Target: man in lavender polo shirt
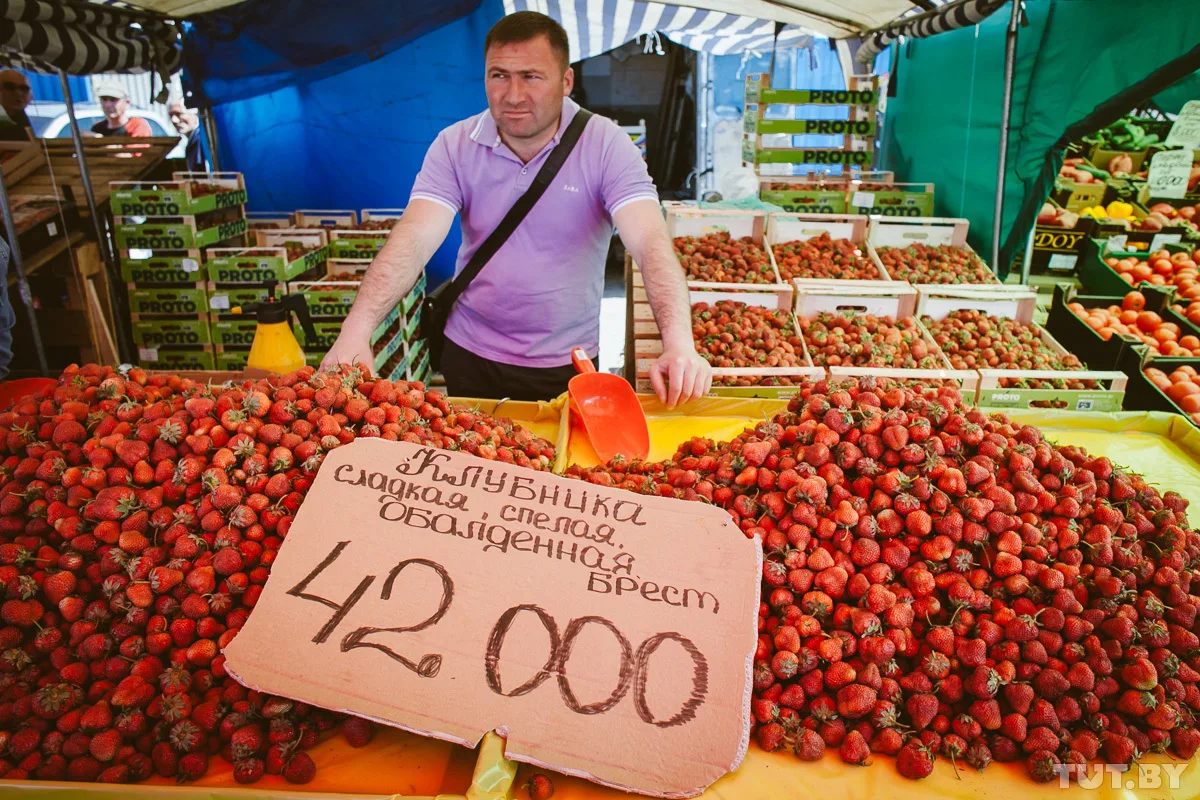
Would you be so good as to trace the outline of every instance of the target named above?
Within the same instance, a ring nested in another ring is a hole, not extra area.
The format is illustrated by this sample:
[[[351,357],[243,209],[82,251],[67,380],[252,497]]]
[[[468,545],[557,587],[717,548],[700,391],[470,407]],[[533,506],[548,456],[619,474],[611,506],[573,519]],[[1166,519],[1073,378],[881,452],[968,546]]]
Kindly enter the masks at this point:
[[[711,369],[694,349],[686,284],[662,219],[656,190],[637,148],[620,128],[607,119],[593,117],[554,181],[511,236],[460,297],[447,325],[442,367],[451,395],[545,400],[562,392],[574,372],[569,352],[578,345],[596,358],[605,260],[614,225],[641,268],[647,294],[663,338],[663,353],[651,370],[651,384],[668,407],[705,395],[711,383]],[[463,242],[455,265],[458,272],[528,187],[580,107],[566,97],[574,86],[565,31],[547,15],[520,11],[497,22],[485,41],[487,111],[442,130],[428,151],[405,212],[365,276],[355,304],[324,364],[371,361],[369,334],[413,284],[459,214]]]

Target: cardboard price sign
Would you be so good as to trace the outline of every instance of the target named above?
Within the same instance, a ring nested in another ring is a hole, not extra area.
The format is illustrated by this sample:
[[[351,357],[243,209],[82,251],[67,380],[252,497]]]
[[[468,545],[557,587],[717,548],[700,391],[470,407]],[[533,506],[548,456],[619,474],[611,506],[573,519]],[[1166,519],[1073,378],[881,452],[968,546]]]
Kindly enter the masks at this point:
[[[1193,161],[1193,150],[1165,150],[1157,153],[1152,157],[1148,173],[1149,194],[1151,198],[1184,198]]]
[[[742,761],[747,745],[762,554],[760,542],[746,539],[727,513],[703,504],[639,495],[452,452],[378,439],[361,439],[328,453],[280,552],[253,616],[225,650],[227,670],[245,685],[472,747],[490,729],[507,736],[507,756],[623,789],[664,797],[695,796]]]
[[[1165,144],[1170,147],[1179,147],[1191,149],[1200,149],[1200,100],[1191,100],[1186,103],[1180,111],[1168,134]]]

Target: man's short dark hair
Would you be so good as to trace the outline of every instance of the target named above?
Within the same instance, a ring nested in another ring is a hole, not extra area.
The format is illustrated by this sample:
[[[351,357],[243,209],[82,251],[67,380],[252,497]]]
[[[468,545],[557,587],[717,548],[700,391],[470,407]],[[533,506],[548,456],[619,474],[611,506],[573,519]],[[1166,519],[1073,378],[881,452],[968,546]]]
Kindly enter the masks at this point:
[[[504,17],[491,28],[485,39],[485,54],[494,45],[501,45],[523,43],[544,35],[548,40],[552,50],[559,55],[564,71],[569,67],[569,39],[563,27],[551,17],[534,11],[519,11]]]

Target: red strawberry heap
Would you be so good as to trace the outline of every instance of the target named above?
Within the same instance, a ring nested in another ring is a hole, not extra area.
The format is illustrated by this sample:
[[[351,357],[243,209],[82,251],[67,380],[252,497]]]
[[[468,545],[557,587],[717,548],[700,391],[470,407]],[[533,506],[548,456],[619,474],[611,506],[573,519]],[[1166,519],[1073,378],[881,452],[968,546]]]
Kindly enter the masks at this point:
[[[870,752],[895,756],[898,772],[911,779],[928,776],[938,756],[982,770],[991,761],[1023,761],[1034,780],[1050,781],[1091,761],[1126,764],[1153,750],[1191,759],[1200,745],[1195,719],[1200,706],[1199,598],[1189,592],[1200,553],[1200,535],[1186,523],[1186,500],[1075,446],[1054,446],[1035,428],[964,406],[956,389],[917,390],[863,380],[847,384],[807,383],[783,413],[724,443],[692,438],[667,463],[613,462],[602,468],[568,470],[574,477],[639,492],[709,502],[727,510],[748,537],[761,537],[765,553],[752,708],[755,739],[766,751],[789,750],[802,760],[816,760],[830,747],[850,764],[869,763]]]
[[[0,778],[136,783],[156,775],[190,782],[204,775],[216,757],[232,763],[234,780],[249,784],[270,773],[299,784],[312,781],[316,766],[307,752],[323,733],[341,725],[351,746],[365,746],[373,736],[373,724],[245,689],[227,675],[221,650],[246,622],[264,588],[271,566],[326,452],[360,437],[377,437],[465,451],[493,460],[546,470],[554,457],[553,446],[509,422],[451,405],[421,384],[372,380],[357,366],[319,375],[310,368],[272,380],[215,388],[186,379],[90,366],[67,369],[52,392],[25,399],[0,414],[0,724]]]

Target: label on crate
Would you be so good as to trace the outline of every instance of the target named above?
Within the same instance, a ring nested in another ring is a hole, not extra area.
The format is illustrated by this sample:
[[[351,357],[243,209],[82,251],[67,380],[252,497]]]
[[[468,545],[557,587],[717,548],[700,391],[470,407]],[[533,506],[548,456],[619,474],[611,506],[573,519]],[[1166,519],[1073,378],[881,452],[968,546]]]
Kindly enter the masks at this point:
[[[909,217],[923,217],[932,216],[934,211],[933,194],[928,192],[886,191],[864,192],[855,192],[855,199],[851,201],[852,213],[874,216]],[[867,204],[858,202],[858,195],[871,198],[871,202]]]
[[[222,294],[213,294],[210,299],[210,305],[213,310],[227,310],[231,307],[228,295]]]
[[[606,785],[659,796],[694,796],[740,764],[746,752],[762,563],[761,542],[742,536],[728,514],[714,507],[594,486],[469,455],[379,439],[362,438],[329,452],[287,536],[297,542],[281,550],[255,612],[226,650],[226,669],[245,685],[326,708],[354,713],[472,748],[488,730],[505,730],[507,757],[581,776]]]
[[[205,313],[208,308],[203,290],[187,288],[187,289],[138,290],[129,292],[131,306],[134,313],[151,315],[156,314],[172,315]]]
[[[1193,161],[1193,150],[1166,150],[1158,152],[1152,157],[1148,174],[1148,190],[1150,198],[1179,199],[1185,195]]]
[[[1183,106],[1171,128],[1165,142],[1167,146],[1180,147],[1193,150],[1200,149],[1200,100],[1190,100]]]
[[[1078,255],[1062,253],[1054,253],[1049,256],[1048,268],[1052,270],[1070,271],[1074,269],[1078,260]]]
[[[760,119],[747,108],[746,132],[762,135],[780,134],[793,135],[841,135],[865,137],[875,134],[875,123],[871,120],[789,119]]]
[[[123,279],[135,283],[195,283],[195,278],[186,268],[184,263],[186,259],[170,258],[162,259],[156,258],[141,260],[123,259],[121,263]]]
[[[150,348],[144,347],[138,349],[139,360],[144,361],[157,361],[158,357],[158,348]]]
[[[184,258],[182,261],[182,267],[184,272],[193,273],[199,271],[200,267],[199,263],[197,260],[190,258]]]
[[[1182,240],[1182,234],[1178,233],[1164,234],[1160,233],[1153,236],[1148,250],[1152,252],[1161,248],[1168,244],[1179,244]]]
[[[1128,234],[1110,236],[1108,240],[1110,249],[1119,251],[1123,251],[1127,247],[1128,239]]]
[[[858,208],[870,208],[874,206],[875,202],[875,196],[874,192],[856,191],[852,194],[851,204]]]
[[[806,149],[762,149],[752,148],[748,150],[744,147],[743,160],[755,163],[778,163],[870,166],[873,155],[870,150]]]
[[[1058,253],[1078,253],[1083,241],[1087,234],[1083,231],[1076,231],[1048,226],[1035,228],[1033,246],[1035,250],[1046,251]]]

